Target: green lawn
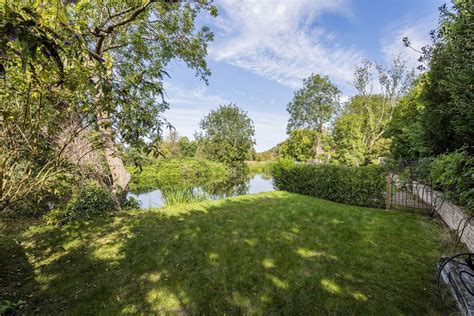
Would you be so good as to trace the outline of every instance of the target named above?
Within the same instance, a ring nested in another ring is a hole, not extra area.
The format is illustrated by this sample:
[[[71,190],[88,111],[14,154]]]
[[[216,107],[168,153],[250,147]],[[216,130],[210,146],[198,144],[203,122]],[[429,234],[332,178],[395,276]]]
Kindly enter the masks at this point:
[[[72,314],[120,313],[237,314],[381,314],[385,315],[437,313],[442,309],[435,295],[434,275],[438,258],[443,254],[442,244],[443,230],[439,223],[412,212],[390,211],[349,206],[284,192],[273,192],[197,204],[175,206],[156,211],[139,211],[121,214],[63,228],[36,226],[27,231],[14,233],[10,224],[4,223],[0,243],[1,259],[0,296],[9,293],[10,298],[27,300],[27,313],[37,310],[43,314],[67,313]]]

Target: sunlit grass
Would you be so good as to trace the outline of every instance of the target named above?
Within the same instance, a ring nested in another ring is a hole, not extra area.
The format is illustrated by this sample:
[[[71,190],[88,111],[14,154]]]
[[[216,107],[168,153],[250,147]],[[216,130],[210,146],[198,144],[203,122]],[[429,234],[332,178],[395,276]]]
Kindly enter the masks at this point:
[[[435,295],[434,276],[437,261],[443,253],[441,243],[442,227],[436,222],[418,214],[400,211],[387,211],[349,206],[283,192],[268,193],[186,205],[182,204],[155,210],[138,210],[82,223],[75,223],[63,228],[40,226],[19,234],[10,233],[0,236],[0,250],[16,257],[0,260],[1,266],[13,271],[22,270],[21,280],[12,279],[8,285],[14,299],[25,299],[28,303],[26,312],[33,313],[38,307],[41,314],[103,314],[132,313],[177,314],[354,314],[366,315],[423,314],[440,312],[441,308]]]

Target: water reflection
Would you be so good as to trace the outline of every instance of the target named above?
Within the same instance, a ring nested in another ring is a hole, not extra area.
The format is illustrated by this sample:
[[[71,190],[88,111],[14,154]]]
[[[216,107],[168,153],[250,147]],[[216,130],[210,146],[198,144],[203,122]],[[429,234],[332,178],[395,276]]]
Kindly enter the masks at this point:
[[[186,202],[199,201],[207,199],[212,199],[214,200],[232,196],[274,191],[272,178],[268,175],[260,174],[248,175],[247,173],[233,172],[231,176],[223,181],[209,183],[205,185],[191,188],[187,187],[180,188],[176,186],[158,189],[148,192],[135,194],[130,192],[128,196],[136,198],[139,201],[142,208],[158,208],[168,204],[172,204]]]

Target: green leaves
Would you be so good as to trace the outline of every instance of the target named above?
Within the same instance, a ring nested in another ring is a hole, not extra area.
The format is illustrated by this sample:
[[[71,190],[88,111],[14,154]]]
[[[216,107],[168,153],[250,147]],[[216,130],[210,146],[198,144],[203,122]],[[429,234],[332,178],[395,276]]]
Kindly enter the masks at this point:
[[[374,207],[383,207],[385,202],[385,179],[386,171],[380,166],[351,167],[332,165],[320,165],[296,164],[286,160],[281,160],[272,167],[272,172],[275,187],[279,190],[308,195],[341,203],[354,205]]]
[[[473,61],[474,41],[472,1],[467,0],[453,2],[453,9],[449,11],[447,7],[442,8],[439,20],[440,25],[434,34],[434,43],[430,50],[429,70],[422,96],[422,100],[426,107],[422,117],[422,121],[425,132],[425,139],[434,154],[440,154],[446,151],[452,151],[467,145],[468,151],[472,154],[474,150],[474,108],[471,103],[474,98],[474,70]]]
[[[328,78],[317,74],[314,74],[303,80],[303,88],[295,92],[293,99],[287,106],[287,110],[290,115],[287,128],[288,133],[297,129],[313,129],[321,132],[324,124],[329,122],[332,116],[336,114],[339,108],[339,101],[340,93],[339,89],[330,82]]]
[[[255,132],[253,122],[248,116],[247,113],[233,104],[221,106],[216,110],[212,110],[210,114],[206,116],[201,120],[200,125],[202,132],[198,137],[199,145],[205,156],[212,160],[216,160],[228,164],[234,164],[243,162],[254,145],[254,141],[253,137]]]
[[[115,149],[115,140],[138,148],[145,147],[149,139],[157,139],[169,124],[162,114],[169,106],[163,98],[163,80],[168,75],[165,68],[174,58],[183,61],[204,80],[211,74],[206,64],[207,44],[213,37],[208,27],[196,28],[195,21],[198,11],[206,11],[215,16],[215,7],[205,1],[143,1],[139,0],[73,1],[51,0],[46,2],[25,0],[13,1],[0,0],[0,75],[5,79],[0,81],[2,112],[0,119],[0,165],[4,166],[0,175],[0,210],[20,199],[34,199],[33,195],[42,195],[57,172],[74,172],[78,164],[81,169],[81,176],[91,177],[88,167],[95,168],[94,177],[105,179],[109,176],[107,166],[112,160],[119,165],[118,152],[104,164],[100,151]]]
[[[315,144],[319,137],[322,135],[314,130],[303,129],[291,131],[290,136],[287,140],[280,144],[278,151],[279,157],[291,158],[297,161],[304,162],[315,158],[316,153]]]

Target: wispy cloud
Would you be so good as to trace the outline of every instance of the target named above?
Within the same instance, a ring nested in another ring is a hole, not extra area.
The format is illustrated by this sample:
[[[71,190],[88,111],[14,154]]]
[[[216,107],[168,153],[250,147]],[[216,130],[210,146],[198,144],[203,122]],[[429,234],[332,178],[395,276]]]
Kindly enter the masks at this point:
[[[322,27],[315,27],[318,18],[322,13],[329,12],[344,15],[350,15],[350,0],[274,0],[270,1],[238,0],[222,0],[218,2],[220,10],[220,16],[214,26],[219,29],[216,42],[210,47],[210,56],[219,61],[224,61],[280,83],[291,88],[300,87],[302,79],[314,72],[330,76],[335,81],[344,82],[350,80],[354,66],[361,58],[361,54],[354,48],[341,46],[336,40],[335,36]]]
[[[205,114],[209,113],[211,109],[215,108],[220,104],[225,104],[229,102],[226,99],[219,95],[209,93],[207,86],[203,85],[197,88],[189,89],[177,84],[166,83],[165,86],[166,96],[167,102],[171,105],[170,109],[165,112],[165,116],[172,126],[177,130],[180,135],[185,136],[192,137],[195,132],[199,130],[199,122]]]
[[[400,54],[403,59],[407,61],[409,67],[416,68],[419,64],[418,60],[420,54],[411,49],[404,46],[402,39],[407,36],[412,46],[418,50],[425,46],[430,44],[430,31],[435,28],[437,19],[435,15],[429,15],[414,22],[403,19],[402,21],[392,25],[387,28],[386,36],[381,39],[381,51],[384,55],[387,62],[393,57]]]

